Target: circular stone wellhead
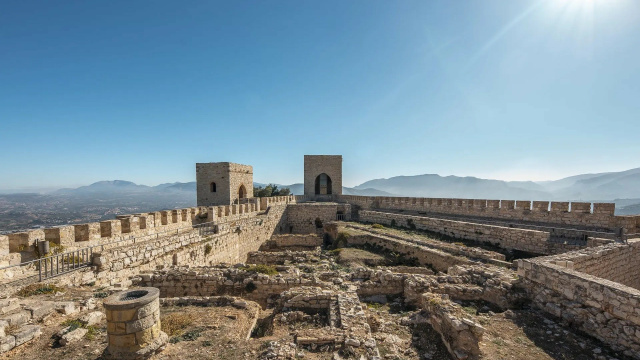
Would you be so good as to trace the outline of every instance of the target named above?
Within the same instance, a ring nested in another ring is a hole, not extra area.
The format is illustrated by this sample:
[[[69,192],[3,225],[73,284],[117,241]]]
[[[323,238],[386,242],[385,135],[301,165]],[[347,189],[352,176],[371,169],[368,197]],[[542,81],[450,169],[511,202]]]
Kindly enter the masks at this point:
[[[159,289],[150,287],[132,289],[114,294],[105,299],[103,303],[106,311],[107,323],[108,345],[103,357],[107,359],[144,359],[164,349],[168,339],[167,335],[161,331],[159,297]]]

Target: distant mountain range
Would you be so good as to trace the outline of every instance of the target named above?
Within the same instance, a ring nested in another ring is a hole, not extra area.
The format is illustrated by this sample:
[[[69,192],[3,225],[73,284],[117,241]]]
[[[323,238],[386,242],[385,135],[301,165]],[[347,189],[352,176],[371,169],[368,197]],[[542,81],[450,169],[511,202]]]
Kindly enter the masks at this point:
[[[553,181],[534,182],[530,181],[508,181],[481,179],[474,177],[442,176],[434,174],[430,174],[411,176],[399,176],[386,179],[379,179],[368,181],[355,187],[355,189],[371,188],[402,196],[437,197],[504,199],[541,200],[580,200],[589,201],[640,198],[640,167],[628,171],[577,175]]]
[[[444,176],[429,174],[410,176],[398,176],[385,179],[370,180],[354,187],[343,187],[343,194],[350,195],[377,196],[399,196],[469,198],[540,200],[587,201],[609,201],[640,198],[640,167],[626,171],[577,175],[553,181],[508,181],[485,179],[474,177]],[[46,193],[48,195],[65,195],[82,196],[135,194],[172,193],[196,193],[196,182],[185,182],[166,183],[154,186],[142,185],[122,180],[112,181],[100,181],[89,185],[76,188],[65,188]],[[280,187],[288,187],[294,195],[303,195],[303,183],[296,183],[290,185],[276,184]],[[254,183],[255,186],[266,186],[262,183]]]
[[[88,195],[100,193],[148,193],[158,191],[196,191],[196,182],[181,183],[179,182],[162,184],[155,186],[139,185],[129,181],[119,180],[114,180],[112,181],[100,181],[87,186],[83,186],[76,188],[65,188],[54,191],[50,194],[65,195]]]
[[[640,214],[640,167],[626,171],[578,175],[552,181],[507,181],[484,179],[474,177],[442,176],[435,174],[395,177],[371,180],[354,187],[343,187],[343,195],[389,196],[531,200],[616,202],[616,215],[629,215]],[[148,186],[122,180],[109,181],[101,181],[85,186],[61,189],[44,193],[27,192],[0,194],[0,232],[35,227],[111,219],[116,214],[121,214],[196,206],[196,182],[179,182]],[[288,187],[294,195],[303,195],[303,183],[277,186]],[[256,187],[266,184],[255,183]]]

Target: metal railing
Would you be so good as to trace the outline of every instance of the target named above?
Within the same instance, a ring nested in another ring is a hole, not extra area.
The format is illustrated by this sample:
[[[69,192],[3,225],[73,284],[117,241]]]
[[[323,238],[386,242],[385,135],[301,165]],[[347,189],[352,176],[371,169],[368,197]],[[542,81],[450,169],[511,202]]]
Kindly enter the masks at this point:
[[[110,242],[86,247],[59,254],[53,254],[40,258],[8,266],[0,267],[0,271],[15,268],[20,268],[34,266],[32,277],[37,270],[38,281],[42,281],[57,276],[62,275],[83,268],[92,266],[94,253],[100,251],[104,251],[105,247],[110,248],[114,247],[126,242],[134,244],[164,237],[173,234],[177,235],[186,230],[191,230],[197,229],[200,236],[217,233],[217,225],[212,222],[202,224],[194,225],[146,235],[129,237]]]
[[[344,221],[346,217],[345,214],[337,214],[336,216],[336,220],[340,221]]]
[[[89,247],[62,254],[58,254],[42,258],[37,260],[38,276],[39,281],[71,272],[75,270],[91,266],[92,264],[93,247]]]

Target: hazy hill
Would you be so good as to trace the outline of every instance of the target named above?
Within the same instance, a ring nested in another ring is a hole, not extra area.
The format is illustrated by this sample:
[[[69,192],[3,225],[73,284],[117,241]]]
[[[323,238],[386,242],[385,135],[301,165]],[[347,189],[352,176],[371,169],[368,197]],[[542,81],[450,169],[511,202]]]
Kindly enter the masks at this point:
[[[355,187],[355,189],[373,188],[402,196],[473,198],[540,200],[589,200],[612,201],[616,199],[625,199],[640,198],[640,168],[625,171],[595,174],[585,174],[573,176],[553,181],[536,182],[528,181],[507,181],[483,179],[474,177],[442,176],[435,174],[430,174],[411,176],[399,176],[386,179],[379,179],[368,181]]]
[[[640,168],[625,171],[599,174],[595,174],[577,179],[574,183],[568,185],[555,191],[555,196],[562,198],[612,199],[619,198],[636,198],[640,197]]]
[[[469,198],[518,198],[522,199],[547,198],[551,195],[543,190],[535,190],[539,188],[535,183],[512,185],[507,182],[498,180],[489,180],[472,177],[442,176],[434,174],[411,176],[400,176],[387,179],[379,179],[368,181],[354,188],[359,189],[373,188],[402,196]]]
[[[55,194],[71,194],[75,195],[90,194],[102,193],[143,192],[151,191],[151,187],[144,185],[138,185],[130,181],[116,180],[112,181],[100,181],[87,186],[84,186],[72,189],[67,188],[58,190],[52,193]]]

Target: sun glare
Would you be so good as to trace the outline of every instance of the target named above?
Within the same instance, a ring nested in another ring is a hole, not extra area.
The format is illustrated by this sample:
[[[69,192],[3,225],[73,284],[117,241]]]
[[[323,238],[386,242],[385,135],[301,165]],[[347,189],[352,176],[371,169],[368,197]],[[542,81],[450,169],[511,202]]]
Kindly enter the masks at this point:
[[[572,9],[582,9],[594,7],[611,6],[623,2],[623,0],[550,0],[548,1],[557,7],[564,8],[568,7]]]

